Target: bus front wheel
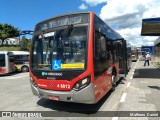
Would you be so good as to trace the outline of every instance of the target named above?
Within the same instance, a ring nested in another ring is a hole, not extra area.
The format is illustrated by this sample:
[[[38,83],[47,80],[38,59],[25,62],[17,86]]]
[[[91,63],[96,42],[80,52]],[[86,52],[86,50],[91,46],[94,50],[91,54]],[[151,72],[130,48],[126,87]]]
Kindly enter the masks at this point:
[[[28,72],[29,70],[28,66],[23,66],[21,70],[23,72]]]

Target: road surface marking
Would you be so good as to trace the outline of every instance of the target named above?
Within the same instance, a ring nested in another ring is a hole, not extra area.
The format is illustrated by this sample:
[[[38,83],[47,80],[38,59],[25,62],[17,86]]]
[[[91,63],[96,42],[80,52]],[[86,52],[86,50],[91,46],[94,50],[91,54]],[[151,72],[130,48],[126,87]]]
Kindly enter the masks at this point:
[[[127,93],[123,93],[122,97],[121,98],[120,102],[124,102],[126,97]]]
[[[127,87],[129,87],[131,83],[132,82],[128,82]]]
[[[112,117],[112,120],[118,120],[118,117]]]

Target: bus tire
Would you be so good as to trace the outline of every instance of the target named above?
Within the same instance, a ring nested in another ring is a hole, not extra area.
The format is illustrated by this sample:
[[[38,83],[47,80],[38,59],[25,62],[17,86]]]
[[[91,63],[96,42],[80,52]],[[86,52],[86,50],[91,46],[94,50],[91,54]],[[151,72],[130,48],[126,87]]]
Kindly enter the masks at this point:
[[[28,72],[29,70],[28,66],[23,66],[21,69],[22,72]]]
[[[116,75],[114,73],[111,78],[112,86],[111,91],[113,92],[115,90],[116,84]]]
[[[18,72],[18,69],[15,65],[15,72]]]

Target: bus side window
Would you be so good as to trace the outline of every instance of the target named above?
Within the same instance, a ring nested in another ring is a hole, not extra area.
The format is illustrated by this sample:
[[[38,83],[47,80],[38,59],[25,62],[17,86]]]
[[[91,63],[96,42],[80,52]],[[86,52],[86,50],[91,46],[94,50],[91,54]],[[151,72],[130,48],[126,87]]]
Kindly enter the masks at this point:
[[[116,58],[118,61],[118,59],[120,55],[119,42],[115,42],[116,54]]]
[[[95,59],[99,59],[102,60],[107,58],[107,49],[106,40],[105,36],[101,33],[97,31],[95,31],[95,56],[94,54],[95,58]]]
[[[106,40],[104,36],[101,36],[99,40],[100,40],[99,45],[100,43],[100,57],[101,59],[105,59],[107,56],[106,42]]]
[[[99,77],[104,71],[108,69],[110,65],[108,64],[110,64],[111,56],[110,43],[107,41],[109,41],[104,34],[100,32],[97,29],[95,32],[94,49],[95,47],[94,52],[94,75],[96,80],[98,76]]]

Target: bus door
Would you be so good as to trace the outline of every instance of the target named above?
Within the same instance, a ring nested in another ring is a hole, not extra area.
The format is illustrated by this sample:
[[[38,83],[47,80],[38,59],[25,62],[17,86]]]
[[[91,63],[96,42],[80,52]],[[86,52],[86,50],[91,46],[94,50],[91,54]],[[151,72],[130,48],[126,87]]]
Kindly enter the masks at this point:
[[[127,64],[126,66],[127,62],[127,55],[126,51],[127,53],[126,48],[126,44],[124,40],[120,41],[117,41],[116,46],[116,52],[118,56],[119,64],[119,72],[120,74],[124,74],[126,77],[127,71]]]
[[[128,69],[129,64],[127,50],[127,45],[125,40],[122,40],[122,55],[123,65],[123,69],[125,77],[126,77],[126,76],[128,73],[129,67]]]
[[[14,72],[15,70],[14,56],[12,52],[8,52],[7,56],[8,60],[7,58],[8,64],[8,72]]]

